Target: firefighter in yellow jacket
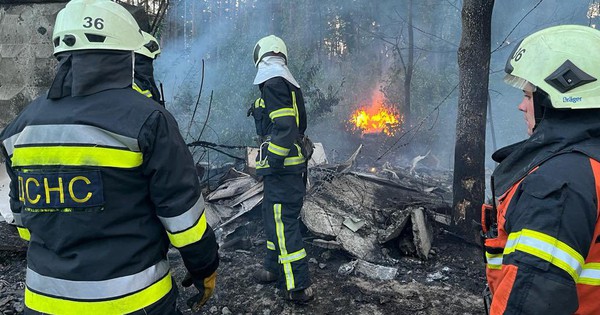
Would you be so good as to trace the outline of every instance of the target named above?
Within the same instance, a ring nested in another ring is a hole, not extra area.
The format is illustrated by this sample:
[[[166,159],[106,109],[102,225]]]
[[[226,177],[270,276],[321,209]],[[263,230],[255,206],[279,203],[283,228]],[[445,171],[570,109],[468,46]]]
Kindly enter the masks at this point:
[[[600,91],[598,59],[600,48],[600,31],[586,26],[566,25],[548,28],[532,34],[517,44],[506,65],[506,82],[523,91],[524,97],[518,109],[523,112],[530,137],[525,141],[501,149],[492,156],[499,164],[492,176],[492,192],[496,202],[489,206],[484,206],[482,219],[487,263],[486,273],[492,297],[489,313],[494,314],[583,314],[587,315],[600,314],[600,171]]]
[[[261,140],[260,152],[257,158],[257,174],[263,176],[264,182],[263,219],[265,232],[267,239],[267,254],[264,261],[264,269],[255,272],[254,277],[261,282],[273,282],[278,280],[286,299],[304,304],[313,298],[306,254],[300,231],[299,217],[305,193],[305,183],[303,177],[306,171],[306,158],[301,148],[300,143],[307,126],[306,114],[303,97],[299,85],[287,68],[288,53],[285,43],[278,37],[271,35],[260,39],[255,46],[253,57],[257,72],[254,82],[259,88],[262,96],[251,105],[249,113],[255,118],[256,131]]]
[[[170,243],[179,250],[192,281],[200,292],[188,302],[196,310],[210,298],[214,289],[219,261],[214,233],[206,221],[203,201],[192,158],[180,134],[175,120],[164,108],[132,89],[134,53],[145,41],[135,20],[123,7],[109,0],[71,0],[57,16],[52,40],[55,55],[59,61],[56,76],[47,94],[34,100],[0,134],[0,150],[6,159],[7,170],[11,178],[10,201],[20,235],[29,242],[25,288],[25,314],[157,314],[181,314],[176,307],[177,290],[171,275],[167,254]]]

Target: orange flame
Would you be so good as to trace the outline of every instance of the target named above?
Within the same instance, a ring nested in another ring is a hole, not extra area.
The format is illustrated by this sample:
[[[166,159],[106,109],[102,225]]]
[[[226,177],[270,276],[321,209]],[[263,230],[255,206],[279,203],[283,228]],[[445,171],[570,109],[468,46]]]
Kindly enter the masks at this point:
[[[384,133],[389,136],[392,136],[397,129],[401,122],[401,116],[397,113],[390,109],[385,107],[382,100],[383,96],[376,96],[370,107],[362,107],[358,109],[352,114],[352,117],[349,121],[353,130],[360,130],[363,134],[372,133]]]

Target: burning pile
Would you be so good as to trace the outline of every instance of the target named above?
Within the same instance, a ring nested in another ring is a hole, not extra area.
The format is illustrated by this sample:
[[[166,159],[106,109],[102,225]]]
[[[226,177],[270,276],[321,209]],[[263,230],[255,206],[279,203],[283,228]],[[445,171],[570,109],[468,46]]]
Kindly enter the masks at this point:
[[[363,134],[378,133],[383,133],[389,136],[393,136],[402,122],[402,118],[400,114],[384,105],[382,93],[377,92],[373,98],[373,100],[370,105],[363,106],[354,111],[350,120],[349,119],[351,131],[359,131]]]

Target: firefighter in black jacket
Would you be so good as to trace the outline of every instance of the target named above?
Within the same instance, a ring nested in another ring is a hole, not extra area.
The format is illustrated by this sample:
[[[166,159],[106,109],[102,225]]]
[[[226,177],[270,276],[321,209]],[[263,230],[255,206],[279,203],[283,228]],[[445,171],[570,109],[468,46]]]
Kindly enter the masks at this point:
[[[163,106],[165,106],[163,98],[156,84],[154,77],[154,71],[153,62],[158,57],[161,52],[160,46],[156,38],[147,32],[142,31],[144,38],[144,43],[141,48],[136,51],[135,58],[135,71],[133,89],[147,97],[152,99]]]
[[[523,91],[524,97],[518,108],[524,113],[529,139],[499,150],[492,156],[499,164],[492,176],[493,206],[484,207],[482,221],[485,235],[486,273],[492,297],[489,313],[494,315],[507,314],[574,314],[585,315],[600,314],[600,195],[600,72],[597,55],[600,50],[600,31],[587,26],[563,25],[545,29],[528,36],[517,44],[506,65],[505,82]],[[497,220],[490,220],[495,213]]]
[[[296,302],[307,302],[313,298],[307,260],[300,230],[299,217],[305,193],[305,183],[303,177],[306,171],[306,159],[302,152],[298,139],[303,136],[307,126],[306,113],[302,93],[298,84],[287,67],[288,56],[286,46],[280,38],[270,35],[259,40],[255,47],[253,56],[255,65],[258,69],[254,82],[260,89],[261,97],[252,104],[249,113],[253,115],[256,125],[256,130],[261,142],[260,149],[257,159],[257,174],[264,177],[263,219],[265,232],[267,239],[267,253],[264,263],[264,269],[254,273],[254,277],[261,282],[272,282],[279,280],[287,299]]]
[[[132,16],[121,6],[109,0],[72,0],[57,16],[53,36],[54,52],[59,61],[56,76],[47,94],[34,100],[0,134],[0,150],[5,158],[10,178],[10,204],[21,236],[29,241],[25,294],[25,314],[181,314],[176,307],[177,290],[172,278],[167,257],[169,242],[178,249],[199,293],[189,301],[196,310],[211,296],[214,289],[219,261],[215,236],[204,215],[204,204],[191,155],[180,134],[175,120],[165,109],[132,89],[134,52],[144,41],[138,26]]]

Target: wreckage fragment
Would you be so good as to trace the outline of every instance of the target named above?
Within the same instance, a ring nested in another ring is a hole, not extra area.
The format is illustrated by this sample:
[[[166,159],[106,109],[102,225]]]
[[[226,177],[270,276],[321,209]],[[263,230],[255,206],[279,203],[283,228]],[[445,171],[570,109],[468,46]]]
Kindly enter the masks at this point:
[[[423,259],[428,259],[429,255],[432,245],[433,238],[431,225],[428,222],[425,213],[424,209],[422,207],[411,210],[411,214],[412,227],[413,235],[413,243],[415,244],[418,256]]]
[[[398,268],[390,267],[383,266],[370,263],[362,260],[358,260],[355,268],[355,272],[366,276],[369,278],[379,280],[391,280],[395,279],[398,273]]]
[[[388,242],[399,237],[409,221],[411,212],[404,210],[400,210],[392,214],[391,223],[385,230],[380,230],[378,237],[378,243],[383,244]]]
[[[351,275],[353,273],[360,274],[365,276],[371,279],[380,280],[386,281],[395,279],[398,273],[398,268],[379,265],[375,264],[359,259],[357,259],[341,265],[338,269],[338,274],[345,276]]]
[[[414,177],[409,174],[398,176],[401,180],[383,178],[373,174],[354,172],[334,173],[330,170],[315,186],[307,197],[301,213],[302,220],[310,231],[321,238],[339,243],[344,250],[356,257],[375,264],[392,264],[396,261],[389,256],[386,246],[398,246],[401,238],[405,238],[411,249],[407,251],[423,259],[428,259],[433,238],[430,223],[427,219],[427,213],[440,209],[450,208],[443,195],[436,194],[427,188],[433,187],[423,183],[423,179],[411,181]]]
[[[256,185],[257,181],[249,175],[248,176],[229,179],[222,184],[214,191],[209,194],[206,198],[206,201],[214,201],[222,199],[230,198],[241,194],[245,192],[255,185]]]

